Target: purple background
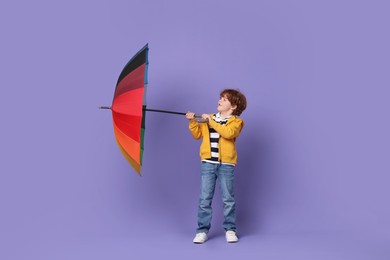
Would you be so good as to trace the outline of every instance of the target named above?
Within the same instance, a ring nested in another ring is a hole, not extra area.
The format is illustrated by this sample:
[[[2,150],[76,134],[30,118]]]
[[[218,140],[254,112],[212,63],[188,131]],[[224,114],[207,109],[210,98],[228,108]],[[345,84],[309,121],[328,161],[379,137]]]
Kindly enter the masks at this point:
[[[1,40],[1,112],[0,259],[155,259],[161,257],[176,259],[195,259],[217,257],[221,259],[373,259],[390,259],[389,159],[390,145],[389,99],[390,67],[389,5],[387,1],[305,0],[281,1],[64,1],[58,3],[38,0],[0,4]],[[215,113],[220,90],[227,87],[239,88],[247,95],[248,107],[242,116],[246,125],[238,141],[239,163],[236,170],[236,192],[240,243],[228,245],[223,238],[221,204],[218,189],[214,202],[213,225],[208,243],[200,246],[191,244],[195,229],[199,182],[199,142],[192,139],[183,116],[147,113],[143,177],[138,177],[122,156],[114,140],[110,112],[96,109],[101,105],[110,105],[116,81],[123,66],[146,42],[150,45],[148,107],[202,113]]]

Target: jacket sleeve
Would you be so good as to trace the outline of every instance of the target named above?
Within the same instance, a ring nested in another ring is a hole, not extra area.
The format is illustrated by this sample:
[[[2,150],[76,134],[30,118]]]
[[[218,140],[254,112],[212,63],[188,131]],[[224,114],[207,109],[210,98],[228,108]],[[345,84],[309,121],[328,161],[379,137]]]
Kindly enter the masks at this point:
[[[209,124],[212,127],[224,138],[227,139],[233,139],[238,137],[244,125],[244,123],[242,119],[238,118],[237,117],[234,121],[229,124],[225,125],[222,125],[218,123],[213,120],[210,121]]]
[[[195,119],[190,121],[189,122],[189,129],[192,135],[195,139],[200,139],[202,136],[202,134],[199,123]]]

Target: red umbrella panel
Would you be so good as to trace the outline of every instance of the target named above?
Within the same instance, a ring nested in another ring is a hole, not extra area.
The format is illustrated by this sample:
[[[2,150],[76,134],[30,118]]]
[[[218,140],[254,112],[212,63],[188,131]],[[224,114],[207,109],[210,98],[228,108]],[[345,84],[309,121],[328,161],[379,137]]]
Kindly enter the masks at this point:
[[[120,75],[117,83],[111,108],[112,112],[114,132],[117,144],[123,155],[136,171],[139,175],[141,171],[144,146],[145,118],[146,98],[147,75],[148,67],[148,45],[145,45],[126,65]]]

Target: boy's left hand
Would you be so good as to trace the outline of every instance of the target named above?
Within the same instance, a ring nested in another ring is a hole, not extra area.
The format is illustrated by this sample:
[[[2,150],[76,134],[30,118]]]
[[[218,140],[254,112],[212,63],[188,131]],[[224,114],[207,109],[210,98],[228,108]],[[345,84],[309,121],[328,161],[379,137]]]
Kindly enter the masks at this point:
[[[211,118],[209,114],[202,114],[202,119],[206,120],[211,121]]]

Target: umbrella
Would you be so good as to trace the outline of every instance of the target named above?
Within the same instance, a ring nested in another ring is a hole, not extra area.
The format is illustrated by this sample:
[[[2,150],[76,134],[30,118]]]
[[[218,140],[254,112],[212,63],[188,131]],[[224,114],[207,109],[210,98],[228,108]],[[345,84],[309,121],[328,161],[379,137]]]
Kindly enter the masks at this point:
[[[114,94],[113,101],[111,106],[102,106],[101,109],[112,109],[113,126],[116,142],[123,155],[139,175],[141,175],[141,171],[144,148],[145,116],[146,111],[185,115],[186,113],[171,111],[156,109],[150,109],[146,108],[146,97],[148,66],[148,43],[125,65],[118,79]],[[198,114],[196,117],[200,117]]]

